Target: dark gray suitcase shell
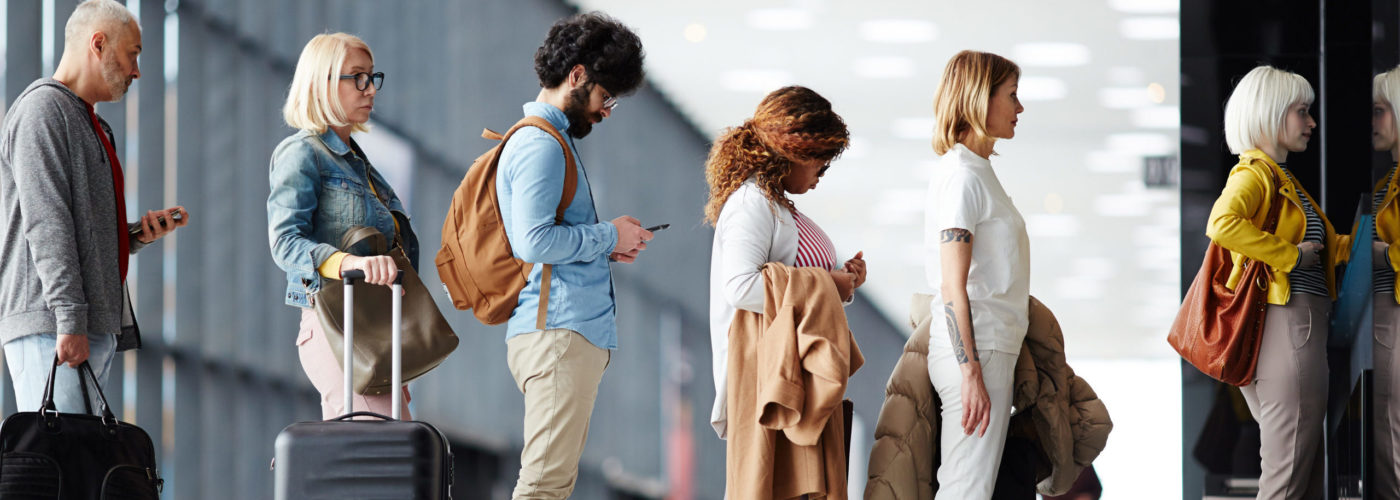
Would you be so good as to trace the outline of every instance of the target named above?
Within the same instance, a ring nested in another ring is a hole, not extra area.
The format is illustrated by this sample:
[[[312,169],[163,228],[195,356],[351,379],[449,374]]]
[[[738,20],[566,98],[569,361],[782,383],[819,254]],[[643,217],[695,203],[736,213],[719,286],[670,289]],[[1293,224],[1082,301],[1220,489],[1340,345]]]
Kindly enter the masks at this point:
[[[379,500],[433,500],[450,499],[453,460],[448,441],[442,433],[426,422],[401,420],[369,412],[353,412],[331,420],[295,423],[285,428],[276,439],[273,465],[275,498],[279,500],[352,499]],[[353,325],[346,328],[344,353],[352,353]],[[401,295],[397,281],[393,295],[395,303],[394,313],[399,315]],[[347,275],[346,287],[364,276]],[[353,394],[347,377],[346,394]],[[349,420],[356,417],[370,417],[374,420]],[[347,310],[354,304],[347,299]],[[396,372],[394,382],[401,380]]]
[[[447,439],[435,428],[426,422],[393,420],[380,416],[383,420],[338,420],[295,423],[285,428],[276,438],[275,498],[279,500],[306,499],[432,499],[449,499],[452,476],[452,459]],[[340,418],[373,414],[366,412],[357,412]]]

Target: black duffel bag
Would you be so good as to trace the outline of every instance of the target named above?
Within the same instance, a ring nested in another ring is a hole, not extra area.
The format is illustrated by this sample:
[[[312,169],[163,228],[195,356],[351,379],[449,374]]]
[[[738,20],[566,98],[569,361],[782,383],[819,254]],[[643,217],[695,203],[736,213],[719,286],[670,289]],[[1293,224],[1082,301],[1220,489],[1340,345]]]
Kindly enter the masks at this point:
[[[119,499],[126,500],[158,500],[164,481],[158,476],[152,440],[143,429],[115,418],[88,363],[82,363],[78,368],[87,414],[57,413],[53,400],[56,368],[60,365],[56,358],[45,388],[41,409],[37,412],[21,412],[8,417],[0,424],[0,497],[6,500],[37,499],[81,500]],[[87,387],[88,380],[97,391],[101,413],[93,413]]]

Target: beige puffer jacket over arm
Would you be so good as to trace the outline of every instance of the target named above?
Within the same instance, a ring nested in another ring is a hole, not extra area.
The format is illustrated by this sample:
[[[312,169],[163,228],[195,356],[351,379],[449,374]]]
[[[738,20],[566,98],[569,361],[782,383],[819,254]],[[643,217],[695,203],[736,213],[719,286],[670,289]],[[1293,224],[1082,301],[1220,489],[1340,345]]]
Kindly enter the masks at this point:
[[[1065,362],[1063,336],[1058,323],[1048,308],[1032,296],[1030,303],[1030,326],[1017,364],[1013,400],[1017,420],[1029,419],[1039,440],[1037,444],[1043,464],[1037,475],[1037,490],[1044,495],[1058,495],[1068,490],[1082,469],[1090,464],[1104,448],[1112,423],[1106,408],[1085,380],[1077,376]],[[917,294],[912,299],[910,323],[914,329],[887,384],[886,395],[875,429],[876,441],[870,454],[865,500],[931,500],[937,490],[936,471],[939,464],[938,442],[940,404],[927,375],[927,355],[930,325],[933,318],[930,308],[931,295]]]

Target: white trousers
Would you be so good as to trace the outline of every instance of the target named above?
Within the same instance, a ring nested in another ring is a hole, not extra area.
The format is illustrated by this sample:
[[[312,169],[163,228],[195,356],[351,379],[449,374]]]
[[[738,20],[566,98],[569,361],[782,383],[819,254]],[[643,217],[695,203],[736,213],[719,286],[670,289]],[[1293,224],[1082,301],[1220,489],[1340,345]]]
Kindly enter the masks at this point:
[[[928,369],[931,382],[941,401],[941,435],[940,444],[941,464],[937,472],[938,490],[934,500],[989,500],[993,492],[1006,438],[1011,410],[1014,370],[1018,355],[988,350],[978,351],[982,366],[982,374],[991,404],[990,422],[984,436],[966,435],[961,424],[963,414],[961,369],[951,349],[930,346]]]

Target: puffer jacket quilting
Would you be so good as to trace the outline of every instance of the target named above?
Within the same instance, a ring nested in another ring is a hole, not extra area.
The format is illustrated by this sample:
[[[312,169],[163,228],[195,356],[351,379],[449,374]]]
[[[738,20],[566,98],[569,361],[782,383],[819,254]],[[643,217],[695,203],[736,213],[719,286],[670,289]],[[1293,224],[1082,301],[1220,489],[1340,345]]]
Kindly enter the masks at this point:
[[[1065,362],[1063,333],[1049,309],[1032,296],[1029,304],[1031,321],[1015,371],[1013,406],[1019,420],[1029,416],[1046,467],[1039,471],[1037,490],[1046,495],[1061,494],[1068,490],[1077,476],[1103,449],[1112,426],[1106,407],[1083,378],[1076,375]],[[865,496],[866,500],[930,500],[937,490],[936,475],[939,459],[937,450],[940,404],[927,375],[927,350],[932,314],[929,294],[916,294],[912,300],[910,322],[914,330],[887,384],[886,399],[875,428],[876,441],[871,452]],[[1031,410],[1028,415],[1020,415],[1026,408]]]

